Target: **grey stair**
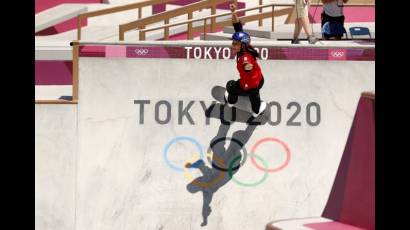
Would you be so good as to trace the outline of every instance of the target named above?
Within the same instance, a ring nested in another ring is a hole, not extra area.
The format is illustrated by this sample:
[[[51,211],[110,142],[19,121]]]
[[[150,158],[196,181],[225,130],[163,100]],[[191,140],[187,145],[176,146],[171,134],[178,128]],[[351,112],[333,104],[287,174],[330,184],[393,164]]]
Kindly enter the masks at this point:
[[[86,12],[87,12],[87,6],[80,4],[61,4],[57,6],[46,10],[39,13],[35,15],[35,32],[38,32],[42,30],[50,27],[65,21],[76,17],[80,14]]]
[[[110,26],[88,26],[82,28],[81,33],[82,40],[93,41],[100,41],[114,36],[118,37],[118,27]],[[65,41],[67,45],[68,44],[72,41],[77,39],[77,30],[72,30],[53,35],[45,36],[36,36],[36,40],[44,42],[49,41]]]
[[[35,60],[72,60],[72,48],[69,43],[70,42],[65,41],[61,42],[62,41],[46,41],[39,39],[37,39],[41,37],[35,37]]]
[[[68,98],[73,95],[72,94],[72,86],[70,85],[36,85],[35,88],[35,100],[56,100],[61,99]]]

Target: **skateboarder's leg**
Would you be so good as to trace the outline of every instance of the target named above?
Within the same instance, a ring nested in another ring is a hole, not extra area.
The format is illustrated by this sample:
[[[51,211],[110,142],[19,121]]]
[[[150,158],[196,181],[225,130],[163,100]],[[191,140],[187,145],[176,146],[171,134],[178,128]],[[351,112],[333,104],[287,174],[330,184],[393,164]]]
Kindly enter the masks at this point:
[[[254,89],[252,93],[249,96],[253,113],[252,114],[253,117],[257,117],[258,116],[264,112],[267,106],[266,102],[261,101],[260,96],[259,89]]]
[[[240,91],[239,80],[237,81],[232,80],[227,82],[226,87],[228,94],[228,95],[227,99],[229,104],[235,104],[237,102],[239,93]]]
[[[250,101],[251,103],[252,111],[255,113],[259,113],[260,105],[261,105],[261,101],[260,97],[259,90],[258,91],[250,95],[249,96]]]
[[[251,89],[253,90],[249,91],[249,98],[251,102],[252,112],[253,110],[253,116],[257,116],[260,113],[264,111],[266,107],[266,103],[261,101],[260,97],[260,93],[259,90],[263,87],[264,83],[264,78],[263,77],[259,84],[259,86],[255,89]]]

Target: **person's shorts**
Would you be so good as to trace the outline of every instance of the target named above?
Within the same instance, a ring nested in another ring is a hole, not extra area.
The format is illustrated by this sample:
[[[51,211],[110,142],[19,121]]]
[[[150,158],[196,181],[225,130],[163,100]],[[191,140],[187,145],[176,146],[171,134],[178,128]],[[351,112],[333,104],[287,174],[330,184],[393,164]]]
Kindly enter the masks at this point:
[[[344,25],[345,17],[346,16],[333,17],[328,15],[324,12],[322,12],[321,17],[321,26],[322,28],[324,24],[329,21],[332,22],[337,22],[342,24],[343,25]]]
[[[339,23],[343,26],[344,26],[345,17],[344,16],[334,17],[330,16],[323,12],[322,11],[321,18],[321,25],[322,29],[324,25],[326,22],[336,23],[334,22]],[[334,38],[339,39],[341,39],[343,36],[343,34],[339,34],[341,35],[334,36]],[[329,39],[330,37],[323,34],[325,35],[323,35],[325,39]]]
[[[306,5],[304,0],[295,0],[295,5],[294,12],[297,18],[303,18],[308,17],[308,5],[307,3]]]

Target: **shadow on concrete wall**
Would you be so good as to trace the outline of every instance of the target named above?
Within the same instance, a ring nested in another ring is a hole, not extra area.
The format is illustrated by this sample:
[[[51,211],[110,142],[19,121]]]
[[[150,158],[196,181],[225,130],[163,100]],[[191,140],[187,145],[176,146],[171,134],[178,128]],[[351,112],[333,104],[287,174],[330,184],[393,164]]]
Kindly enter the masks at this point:
[[[211,212],[211,203],[214,193],[230,181],[231,177],[229,173],[231,167],[232,176],[239,171],[241,165],[247,157],[243,148],[250,138],[258,125],[264,125],[267,121],[266,116],[261,116],[254,120],[249,113],[227,107],[221,104],[217,103],[209,107],[205,114],[208,117],[220,119],[221,123],[216,135],[210,142],[208,152],[212,152],[212,155],[206,155],[213,167],[208,167],[202,159],[195,162],[186,164],[185,167],[190,168],[198,168],[203,175],[190,182],[187,186],[187,190],[191,193],[202,192],[203,196],[203,204],[202,211],[203,221],[200,226],[206,226]],[[234,121],[248,124],[244,130],[236,130],[231,137],[227,137],[228,130],[231,128],[231,125]],[[228,144],[227,148],[224,147],[227,142]],[[236,164],[230,166],[231,162]]]

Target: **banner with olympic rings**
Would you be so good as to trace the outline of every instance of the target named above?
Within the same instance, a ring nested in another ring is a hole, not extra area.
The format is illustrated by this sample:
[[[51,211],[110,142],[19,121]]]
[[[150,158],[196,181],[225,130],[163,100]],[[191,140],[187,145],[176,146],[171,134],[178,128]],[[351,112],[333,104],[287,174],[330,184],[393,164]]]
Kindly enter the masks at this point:
[[[188,59],[203,60],[225,60],[234,59],[235,55],[229,46],[196,46],[170,47],[136,45],[124,46],[85,45],[80,47],[80,57],[96,57],[107,58],[111,57],[142,58]],[[375,55],[374,47],[367,47],[345,48],[315,47],[303,48],[295,47],[291,48],[285,47],[259,47],[254,47],[261,54],[261,60],[339,60],[362,61],[375,61]]]

